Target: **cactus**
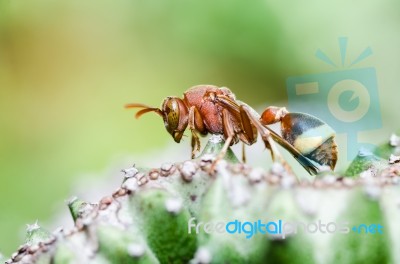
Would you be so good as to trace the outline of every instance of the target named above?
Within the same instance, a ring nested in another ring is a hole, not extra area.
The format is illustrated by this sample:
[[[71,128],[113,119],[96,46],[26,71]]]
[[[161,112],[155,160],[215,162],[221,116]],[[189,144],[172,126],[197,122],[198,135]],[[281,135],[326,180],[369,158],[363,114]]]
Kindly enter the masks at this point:
[[[274,163],[269,171],[240,163],[230,149],[224,159],[217,163],[216,173],[209,174],[210,164],[223,145],[222,137],[212,136],[202,154],[196,159],[174,164],[163,164],[160,168],[150,169],[129,168],[125,170],[125,177],[120,188],[94,204],[73,198],[68,203],[75,226],[71,229],[60,229],[50,233],[36,223],[28,227],[26,242],[6,263],[94,263],[264,263],[400,263],[400,185],[400,164],[392,155],[391,163],[384,157],[378,157],[371,153],[361,152],[346,173],[347,177],[339,177],[326,172],[316,177],[314,183],[300,182],[279,163]],[[259,223],[271,223],[268,234],[263,235]],[[395,154],[396,146],[389,150],[385,150],[385,155]],[[312,232],[316,228],[322,228],[326,233]],[[295,222],[299,225],[295,234]]]

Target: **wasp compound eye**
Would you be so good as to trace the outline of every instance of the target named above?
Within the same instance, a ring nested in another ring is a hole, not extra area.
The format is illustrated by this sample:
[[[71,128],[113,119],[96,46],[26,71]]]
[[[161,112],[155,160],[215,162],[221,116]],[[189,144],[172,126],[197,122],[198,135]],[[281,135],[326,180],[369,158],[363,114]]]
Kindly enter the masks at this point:
[[[179,106],[178,102],[174,99],[172,98],[168,98],[170,99],[167,99],[164,105],[163,110],[165,114],[166,119],[165,122],[166,127],[169,133],[171,134],[178,128],[179,122]]]
[[[282,118],[281,125],[282,137],[308,158],[316,162],[321,165],[327,165],[333,170],[337,161],[337,146],[334,140],[335,132],[330,126],[316,117],[303,113],[288,113]]]
[[[175,97],[167,97],[164,101],[162,107],[163,116],[165,128],[169,133],[174,138],[175,142],[179,143],[187,126],[188,120],[188,113],[187,108],[183,101],[179,98]]]

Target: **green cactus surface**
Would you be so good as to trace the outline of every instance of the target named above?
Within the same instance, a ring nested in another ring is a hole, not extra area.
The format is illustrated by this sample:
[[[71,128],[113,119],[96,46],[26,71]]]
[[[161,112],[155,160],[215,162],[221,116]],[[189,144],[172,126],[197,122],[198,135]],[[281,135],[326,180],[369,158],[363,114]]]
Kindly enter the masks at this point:
[[[394,138],[373,153],[360,152],[343,177],[326,172],[317,176],[313,182],[300,182],[279,163],[274,163],[269,170],[254,168],[239,162],[230,149],[223,160],[216,163],[215,171],[211,171],[211,165],[224,143],[222,137],[212,136],[202,154],[196,159],[174,164],[162,164],[159,168],[145,169],[129,168],[124,170],[125,176],[120,188],[97,203],[90,203],[75,197],[70,200],[69,207],[75,226],[68,229],[60,229],[50,233],[36,223],[28,227],[25,243],[5,263],[32,263],[55,264],[80,263],[99,264],[122,263],[400,263],[400,162],[396,159],[398,144]],[[268,223],[268,227],[260,228],[262,223]]]

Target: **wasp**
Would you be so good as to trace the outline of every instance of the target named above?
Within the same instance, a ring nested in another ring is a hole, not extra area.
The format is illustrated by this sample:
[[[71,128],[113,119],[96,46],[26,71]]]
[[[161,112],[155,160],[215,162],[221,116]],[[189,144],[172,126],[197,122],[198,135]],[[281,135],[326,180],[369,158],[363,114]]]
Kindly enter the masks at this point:
[[[153,107],[138,103],[127,104],[125,108],[143,108],[136,113],[135,117],[139,119],[144,113],[154,112],[162,118],[166,129],[176,143],[180,142],[187,127],[191,133],[192,159],[201,148],[199,136],[204,136],[208,134],[222,134],[225,139],[225,144],[214,162],[224,157],[228,147],[240,141],[247,145],[253,145],[256,141],[259,133],[265,145],[270,151],[273,160],[278,159],[281,163],[286,164],[275,143],[276,142],[284,148],[311,174],[316,174],[320,171],[322,166],[327,166],[333,170],[337,160],[337,146],[334,139],[335,133],[331,127],[321,120],[311,115],[303,113],[290,113],[284,108],[274,106],[266,108],[261,116],[247,104],[236,99],[235,95],[228,88],[211,85],[196,85],[183,93],[183,98],[172,96],[166,97],[163,102],[161,108]],[[280,122],[281,135],[272,130],[269,125]]]

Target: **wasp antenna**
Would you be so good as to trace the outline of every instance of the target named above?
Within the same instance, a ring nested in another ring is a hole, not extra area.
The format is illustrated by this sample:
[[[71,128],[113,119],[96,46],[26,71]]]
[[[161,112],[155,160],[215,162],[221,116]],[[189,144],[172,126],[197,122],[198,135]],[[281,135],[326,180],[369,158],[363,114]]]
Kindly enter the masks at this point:
[[[127,104],[126,103],[125,108],[154,108],[147,105],[138,103],[129,103],[131,104]]]
[[[130,108],[145,108],[136,113],[135,117],[138,118],[142,115],[149,112],[154,112],[163,117],[162,111],[160,109],[148,106],[148,105],[137,103],[130,103],[125,105],[125,108],[129,109]]]
[[[144,114],[150,112],[154,112],[161,116],[162,117],[163,117],[162,112],[160,109],[156,108],[146,108],[141,110],[136,113],[135,118],[138,118]]]

